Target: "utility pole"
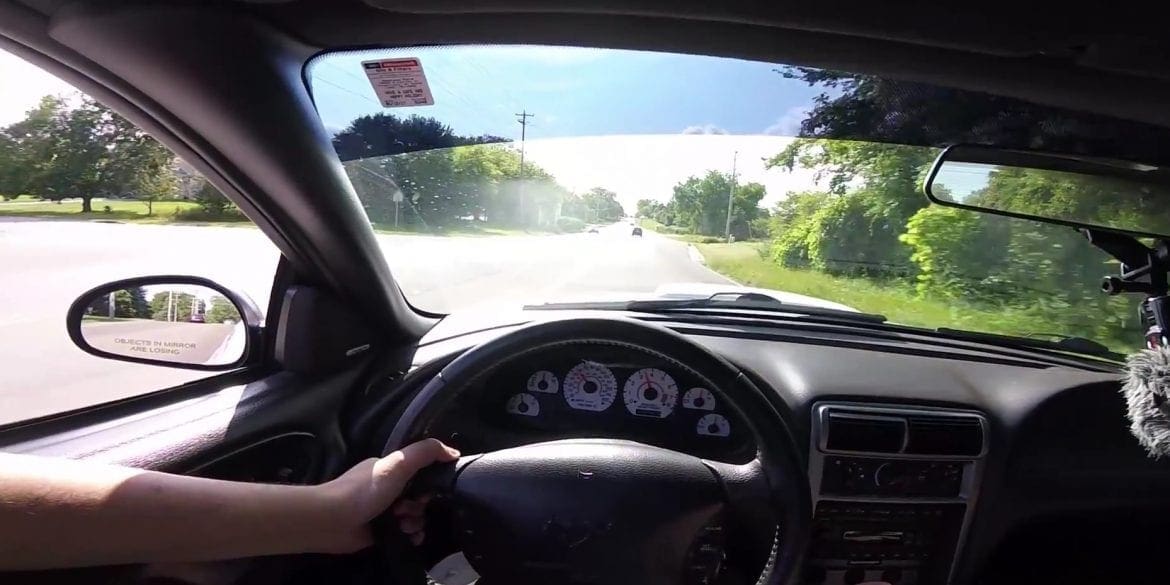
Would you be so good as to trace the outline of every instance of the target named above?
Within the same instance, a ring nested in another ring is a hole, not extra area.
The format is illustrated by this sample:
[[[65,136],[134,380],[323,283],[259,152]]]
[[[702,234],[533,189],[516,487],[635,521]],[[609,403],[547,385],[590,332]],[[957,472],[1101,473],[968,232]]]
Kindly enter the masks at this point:
[[[726,224],[726,237],[727,243],[731,243],[731,224],[732,208],[736,185],[736,166],[738,151],[733,152],[733,160],[731,176],[731,182],[729,190]]]
[[[519,173],[520,177],[519,192],[519,213],[521,221],[523,221],[525,205],[525,150],[526,128],[529,118],[535,115],[527,113],[525,108],[521,113],[514,114],[517,116],[517,120],[521,126],[521,141],[520,164]]]

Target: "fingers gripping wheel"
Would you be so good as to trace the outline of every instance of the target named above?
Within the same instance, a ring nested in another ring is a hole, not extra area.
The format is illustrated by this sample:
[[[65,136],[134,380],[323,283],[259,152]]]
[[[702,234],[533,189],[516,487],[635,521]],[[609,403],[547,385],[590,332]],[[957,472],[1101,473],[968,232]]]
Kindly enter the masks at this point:
[[[708,582],[718,566],[726,516],[766,514],[780,522],[758,584],[784,584],[792,579],[808,535],[810,507],[806,470],[784,420],[753,384],[729,363],[667,328],[623,318],[592,318],[551,321],[530,325],[469,350],[446,367],[415,396],[392,431],[383,453],[388,453],[427,435],[434,421],[480,377],[513,356],[545,345],[576,341],[613,341],[637,346],[675,359],[704,377],[730,411],[746,424],[757,445],[757,457],[746,465],[730,465],[648,445],[602,437],[541,443],[463,457],[457,462],[428,469],[415,478],[410,491],[444,494],[454,507],[454,538],[484,582],[523,585],[554,582],[630,583],[671,585]],[[403,550],[387,550],[399,576],[418,583],[421,566],[402,567]],[[380,534],[384,542],[403,542],[396,534]]]

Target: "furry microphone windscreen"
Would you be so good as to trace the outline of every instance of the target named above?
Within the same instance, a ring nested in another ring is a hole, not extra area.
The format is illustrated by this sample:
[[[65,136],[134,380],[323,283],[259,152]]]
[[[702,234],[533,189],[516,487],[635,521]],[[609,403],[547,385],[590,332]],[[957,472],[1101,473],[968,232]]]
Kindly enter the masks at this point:
[[[1157,458],[1170,454],[1170,348],[1144,349],[1127,359],[1127,379],[1122,388],[1127,404],[1131,432],[1152,457]]]

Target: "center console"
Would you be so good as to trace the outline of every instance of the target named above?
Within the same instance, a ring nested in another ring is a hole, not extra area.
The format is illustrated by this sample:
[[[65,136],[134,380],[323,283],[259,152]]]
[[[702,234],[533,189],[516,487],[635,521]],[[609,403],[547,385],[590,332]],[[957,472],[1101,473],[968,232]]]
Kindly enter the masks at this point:
[[[810,476],[814,505],[813,529],[808,554],[802,568],[801,582],[811,585],[849,585],[881,580],[896,585],[944,584],[949,581],[953,564],[969,523],[986,451],[987,419],[977,412],[938,408],[890,406],[854,403],[817,403],[813,409]]]

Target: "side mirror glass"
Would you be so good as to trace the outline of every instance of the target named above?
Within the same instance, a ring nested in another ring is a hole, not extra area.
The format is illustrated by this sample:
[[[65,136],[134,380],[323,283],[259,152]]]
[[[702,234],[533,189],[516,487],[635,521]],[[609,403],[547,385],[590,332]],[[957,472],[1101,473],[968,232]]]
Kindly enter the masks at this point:
[[[113,282],[88,291],[76,300],[69,311],[67,324],[71,338],[83,351],[106,358],[195,369],[221,370],[237,367],[245,363],[258,335],[260,325],[259,312],[249,298],[205,279],[181,276],[160,276],[139,278]]]
[[[940,205],[1076,227],[1098,228],[1140,236],[1170,237],[1170,168],[1124,161],[1078,156],[957,144],[947,149],[940,155],[925,182],[925,192],[931,201]]]

